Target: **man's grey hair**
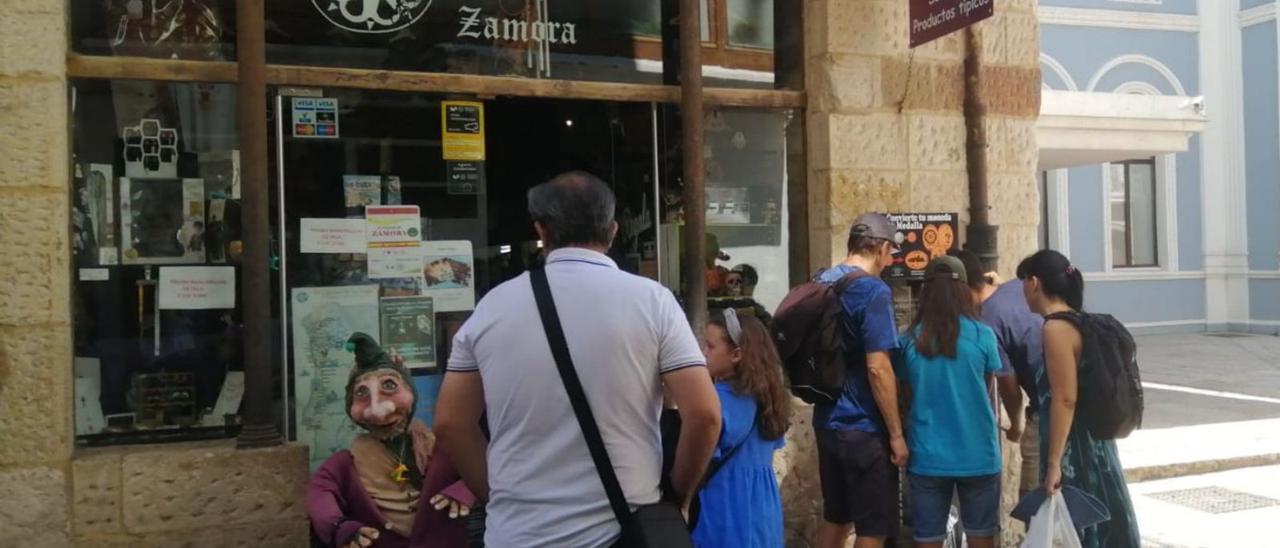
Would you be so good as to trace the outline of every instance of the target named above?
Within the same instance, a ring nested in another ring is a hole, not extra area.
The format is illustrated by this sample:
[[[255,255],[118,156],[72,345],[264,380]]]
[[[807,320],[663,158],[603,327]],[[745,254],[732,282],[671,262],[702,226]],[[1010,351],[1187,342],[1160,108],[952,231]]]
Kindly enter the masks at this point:
[[[527,196],[529,213],[532,220],[542,224],[547,232],[547,248],[557,248],[572,245],[611,245],[616,203],[615,195],[605,182],[587,172],[571,171],[557,176],[529,190]]]

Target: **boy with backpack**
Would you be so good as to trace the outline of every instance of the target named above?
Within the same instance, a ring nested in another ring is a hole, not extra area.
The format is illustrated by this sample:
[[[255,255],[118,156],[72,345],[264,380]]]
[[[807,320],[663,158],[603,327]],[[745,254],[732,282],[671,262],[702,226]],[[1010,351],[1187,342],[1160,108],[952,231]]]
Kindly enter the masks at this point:
[[[879,276],[896,254],[896,225],[882,214],[866,213],[856,217],[847,239],[847,259],[820,274],[816,281],[794,288],[774,315],[773,332],[795,395],[814,405],[814,419],[824,511],[817,544],[822,548],[843,547],[851,532],[857,531],[856,548],[879,548],[898,529],[899,469],[907,462],[908,452],[900,421],[896,379],[890,357],[898,342],[891,289]]]

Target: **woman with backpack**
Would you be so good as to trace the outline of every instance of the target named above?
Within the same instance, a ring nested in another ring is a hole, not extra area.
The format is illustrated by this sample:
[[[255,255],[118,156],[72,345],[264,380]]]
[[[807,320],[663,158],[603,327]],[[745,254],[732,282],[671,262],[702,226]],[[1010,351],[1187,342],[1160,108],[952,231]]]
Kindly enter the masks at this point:
[[[691,516],[694,545],[700,547],[781,547],[784,541],[782,508],[779,489],[772,465],[774,452],[783,446],[783,438],[790,426],[791,396],[784,382],[780,360],[768,331],[759,319],[727,308],[720,314],[712,314],[704,333],[704,353],[720,399],[722,412],[722,431],[700,495],[697,516]]]
[[[1084,279],[1081,273],[1063,254],[1050,250],[1043,250],[1025,259],[1018,267],[1016,276],[1024,282],[1024,294],[1031,310],[1046,317],[1044,332],[1045,372],[1037,381],[1040,409],[1047,414],[1041,422],[1041,473],[1046,494],[1053,495],[1065,485],[1073,486],[1098,499],[1110,512],[1110,520],[1079,531],[1083,548],[1138,548],[1141,543],[1137,524],[1114,439],[1096,439],[1081,416],[1085,410],[1076,406],[1078,399],[1087,399],[1090,395],[1080,393],[1081,366],[1081,356],[1089,352],[1079,325],[1083,318]]]
[[[917,313],[911,326],[900,340],[894,362],[898,375],[909,387],[909,403],[905,428],[910,457],[907,466],[915,545],[925,548],[941,547],[946,537],[952,498],[958,498],[960,513],[969,546],[976,548],[993,548],[999,527],[1002,468],[995,411],[989,392],[993,376],[1002,366],[994,330],[979,321],[977,307],[967,286],[967,273],[960,259],[944,255],[934,259],[927,265]]]

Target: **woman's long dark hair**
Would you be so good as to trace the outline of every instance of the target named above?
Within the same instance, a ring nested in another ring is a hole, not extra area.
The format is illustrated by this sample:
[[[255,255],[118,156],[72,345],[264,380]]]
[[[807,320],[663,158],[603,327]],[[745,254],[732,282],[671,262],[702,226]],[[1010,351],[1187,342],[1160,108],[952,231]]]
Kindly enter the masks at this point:
[[[735,392],[752,397],[758,404],[758,428],[763,438],[770,440],[781,438],[789,430],[792,411],[791,396],[782,373],[781,360],[768,330],[760,320],[748,314],[737,314],[742,331],[740,343],[736,345],[743,353],[735,374],[729,381]],[[712,314],[709,323],[727,331],[725,319],[721,314]],[[735,346],[732,340],[726,336],[727,345]]]
[[[1084,280],[1081,272],[1071,264],[1069,259],[1057,251],[1046,249],[1029,256],[1020,263],[1016,273],[1018,278],[1024,281],[1032,277],[1037,278],[1044,294],[1050,297],[1062,299],[1072,310],[1083,311]]]
[[[951,272],[945,268],[925,280],[920,296],[918,310],[911,327],[915,333],[914,340],[918,352],[925,357],[935,357],[940,355],[952,358],[957,357],[957,342],[960,332],[960,322],[962,317],[977,319],[977,307],[973,299],[972,293],[966,284],[953,277]]]

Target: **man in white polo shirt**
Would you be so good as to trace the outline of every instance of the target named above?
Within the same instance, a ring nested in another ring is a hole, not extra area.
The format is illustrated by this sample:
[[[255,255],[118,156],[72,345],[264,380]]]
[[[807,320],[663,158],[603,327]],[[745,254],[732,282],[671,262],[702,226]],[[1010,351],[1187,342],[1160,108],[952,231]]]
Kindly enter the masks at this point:
[[[680,410],[683,425],[671,478],[672,490],[685,506],[713,453],[720,429],[719,403],[698,342],[671,292],[653,281],[623,272],[606,254],[617,230],[614,195],[605,183],[585,173],[571,171],[529,191],[529,210],[537,232],[549,252],[545,268],[572,358],[626,498],[632,507],[658,502],[662,459],[659,423],[664,388]],[[437,407],[435,433],[472,491],[487,500],[486,545],[495,548],[552,546],[599,547],[612,545],[621,533],[560,378],[538,312],[528,273],[490,290],[455,337]],[[490,438],[487,444],[480,427],[481,416],[487,416]]]

